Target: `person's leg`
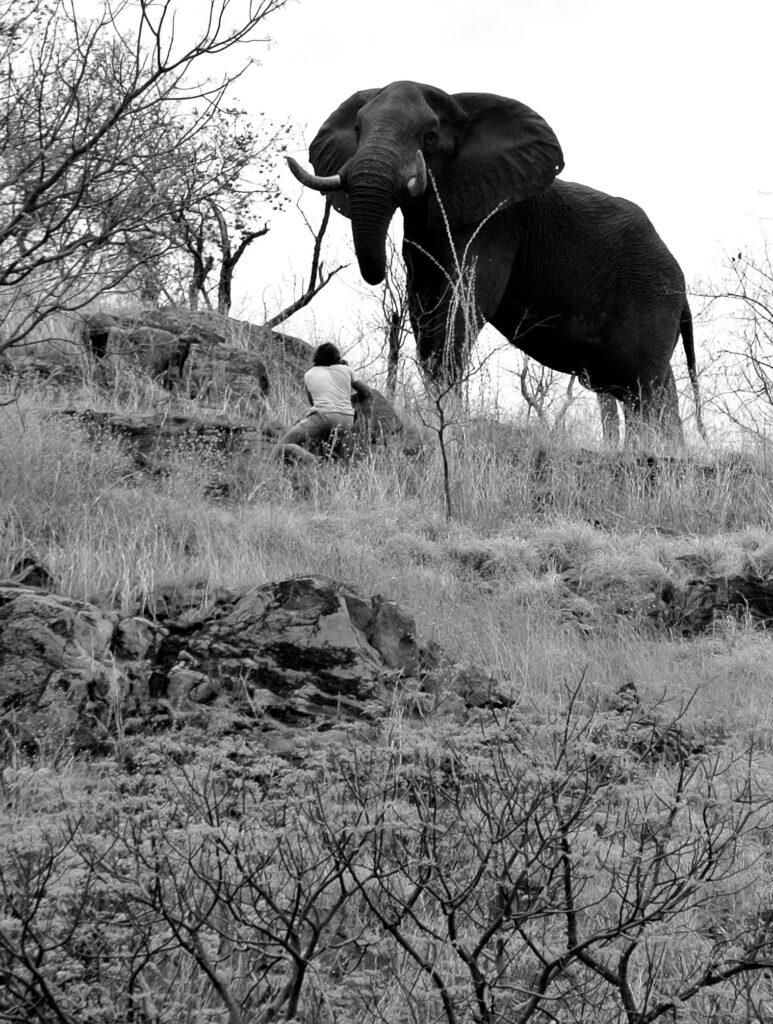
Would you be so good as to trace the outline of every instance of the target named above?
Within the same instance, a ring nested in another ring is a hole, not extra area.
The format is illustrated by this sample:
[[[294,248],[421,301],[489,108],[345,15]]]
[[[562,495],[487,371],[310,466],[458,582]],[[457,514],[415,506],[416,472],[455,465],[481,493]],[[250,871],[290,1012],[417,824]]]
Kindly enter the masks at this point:
[[[292,426],[277,442],[277,447],[289,444],[304,445],[314,438],[326,435],[328,431],[324,418],[320,413],[312,412]]]
[[[330,413],[325,415],[329,424],[330,432],[326,443],[329,457],[337,457],[346,456],[349,450],[354,416]]]

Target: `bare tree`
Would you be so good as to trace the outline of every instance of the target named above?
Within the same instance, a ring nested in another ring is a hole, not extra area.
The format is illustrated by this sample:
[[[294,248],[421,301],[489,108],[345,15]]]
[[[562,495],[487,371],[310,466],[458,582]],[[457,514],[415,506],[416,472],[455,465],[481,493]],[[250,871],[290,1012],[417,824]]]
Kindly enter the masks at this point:
[[[408,304],[406,275],[392,239],[388,235],[387,244],[386,275],[379,294],[380,310],[380,323],[385,333],[387,373],[386,380],[386,393],[394,398],[397,385],[400,361],[408,338],[411,333]]]
[[[172,251],[165,262],[175,266],[181,259],[187,268],[181,275],[187,282],[187,298],[192,309],[197,309],[200,297],[212,309],[208,285],[210,274],[216,270],[217,311],[226,316],[231,310],[233,278],[237,265],[251,244],[269,231],[269,223],[263,215],[264,210],[282,211],[287,201],[278,184],[278,161],[286,146],[292,128],[287,123],[276,126],[265,120],[257,123],[248,118],[244,110],[228,108],[214,112],[206,125],[184,144],[178,145],[179,174],[166,187],[168,210],[164,223]]]
[[[307,218],[303,215],[306,225],[313,237],[312,258],[307,282],[302,283],[302,292],[296,299],[273,316],[264,322],[264,326],[274,328],[287,319],[296,312],[310,303],[313,299],[341,270],[345,269],[346,264],[342,264],[335,267],[330,271],[326,271],[322,257],[322,245],[329,222],[331,204],[327,199],[319,229],[314,229]]]
[[[53,0],[46,6],[28,0],[0,0],[0,101],[0,311],[5,326],[0,351],[24,339],[45,317],[59,310],[80,308],[101,292],[117,286],[166,244],[146,231],[166,207],[169,181],[175,177],[179,145],[189,145],[211,121],[228,88],[248,66],[247,60],[216,81],[205,78],[207,59],[260,40],[258,31],[263,21],[288,0],[245,0],[237,6],[230,0],[212,0],[201,28],[192,34],[177,31],[178,0],[106,3],[97,17],[85,21],[78,17],[73,0]],[[146,240],[140,247],[125,245],[129,237]],[[183,103],[189,112],[183,125],[178,114]]]
[[[576,689],[542,736],[538,750],[520,751],[518,739],[503,728],[484,738],[479,756],[469,738],[411,751],[404,748],[357,762],[358,772],[345,790],[333,792],[337,812],[328,816],[329,840],[377,922],[402,956],[399,984],[415,1019],[441,1019],[450,1024],[474,1019],[483,1023],[611,1020],[640,1024],[673,1019],[685,1004],[695,1002],[699,1020],[737,1020],[731,1010],[746,999],[740,979],[745,978],[759,1004],[771,1005],[768,973],[773,965],[773,935],[764,898],[758,902],[748,865],[755,860],[755,820],[769,808],[769,798],[755,786],[753,763],[692,752],[679,716],[660,720],[634,703],[605,712],[580,708]],[[659,785],[641,784],[656,764]],[[711,1002],[718,1015],[704,1015]]]
[[[523,708],[480,711],[471,722],[385,723],[382,732],[327,745],[291,762],[264,750],[213,749],[209,764],[167,739],[127,773],[114,770],[115,789],[67,804],[52,790],[46,813],[0,834],[0,1018],[12,1024],[61,1024],[222,1020],[238,1024],[431,1021],[491,1024],[688,1021],[768,1021],[773,1011],[773,920],[769,847],[771,804],[764,761],[727,751],[701,749],[681,716],[622,693],[606,707],[593,702],[579,684],[565,690],[549,709],[524,723]],[[11,809],[30,773],[14,769],[0,774],[3,797]]]
[[[765,239],[759,251],[742,250],[727,256],[725,281],[721,285],[703,289],[699,294],[707,303],[706,312],[716,316],[721,331],[718,358],[724,385],[719,400],[722,410],[736,426],[754,435],[768,437],[773,426],[773,257]]]
[[[568,383],[559,380],[557,372],[541,364],[537,364],[529,357],[523,354],[520,371],[518,373],[521,394],[526,404],[528,412],[534,414],[541,423],[558,427],[564,424],[567,413],[576,400],[574,389],[576,374],[569,375]],[[567,375],[561,374],[562,379]]]

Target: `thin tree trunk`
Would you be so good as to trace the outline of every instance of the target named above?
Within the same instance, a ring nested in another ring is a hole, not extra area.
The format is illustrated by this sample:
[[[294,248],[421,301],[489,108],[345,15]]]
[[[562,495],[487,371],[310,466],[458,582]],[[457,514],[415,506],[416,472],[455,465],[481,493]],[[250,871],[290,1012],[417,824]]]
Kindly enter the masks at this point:
[[[397,384],[401,343],[401,332],[400,328],[401,320],[400,314],[395,310],[391,311],[388,333],[387,372],[386,391],[389,396],[394,398]]]

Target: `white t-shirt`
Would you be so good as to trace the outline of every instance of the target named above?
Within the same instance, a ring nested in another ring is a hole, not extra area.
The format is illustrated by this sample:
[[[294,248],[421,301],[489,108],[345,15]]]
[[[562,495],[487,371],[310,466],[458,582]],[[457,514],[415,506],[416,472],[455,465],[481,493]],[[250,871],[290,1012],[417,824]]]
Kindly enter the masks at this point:
[[[352,383],[355,378],[350,366],[343,364],[336,364],[331,366],[314,366],[304,374],[304,383],[312,399],[312,411],[350,415],[354,413],[351,399]]]

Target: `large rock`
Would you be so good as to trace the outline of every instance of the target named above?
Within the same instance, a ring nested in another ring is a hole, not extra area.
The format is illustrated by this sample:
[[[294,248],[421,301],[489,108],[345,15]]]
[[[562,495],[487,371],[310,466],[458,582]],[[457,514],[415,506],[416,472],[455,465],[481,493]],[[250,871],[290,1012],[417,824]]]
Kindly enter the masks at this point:
[[[157,670],[149,682],[148,698],[167,701],[175,713],[190,714],[195,705],[227,706],[246,716],[291,721],[325,718],[345,720],[383,712],[388,698],[384,683],[396,675],[416,673],[419,665],[413,620],[395,605],[378,597],[368,600],[350,588],[327,578],[301,577],[253,588],[236,599],[222,598],[208,609],[168,624],[169,633],[160,648]]]
[[[422,441],[420,433],[414,425],[400,417],[388,399],[375,388],[370,388],[370,397],[364,398],[357,396],[354,404],[355,410],[354,434],[356,438],[368,445],[376,444],[398,439],[402,450],[407,454],[414,454],[422,449]]]
[[[164,472],[171,468],[170,459],[182,452],[208,457],[218,454],[231,455],[238,451],[254,448],[264,437],[262,430],[251,420],[237,420],[220,415],[194,415],[167,413],[122,413],[88,409],[69,408],[60,411],[59,415],[72,417],[85,426],[89,434],[97,440],[102,433],[114,434],[122,439],[139,467]]]
[[[221,407],[227,402],[229,408],[240,415],[258,417],[265,412],[264,396],[270,391],[270,381],[265,361],[253,351],[236,348],[230,345],[214,345],[210,343],[197,343],[193,348],[185,370],[183,381],[187,393],[201,402]]]
[[[96,361],[99,374],[104,380],[116,364],[140,367],[167,388],[176,387],[203,406],[219,409],[227,407],[237,416],[265,420],[267,410],[264,396],[270,392],[273,382],[301,390],[303,375],[312,363],[313,347],[300,339],[271,329],[205,312],[194,312],[178,309],[158,309],[129,314],[93,312],[83,322],[83,335]],[[397,439],[405,452],[414,454],[423,447],[419,431],[399,416],[390,401],[374,388],[369,398],[355,400],[355,440],[360,448]],[[282,432],[279,428],[271,433],[276,436]]]
[[[179,379],[189,354],[192,341],[198,337],[188,326],[147,313],[120,315],[99,311],[87,315],[83,322],[82,330],[85,343],[95,360],[97,376],[108,383],[112,372],[122,365],[143,370],[167,386]]]
[[[217,405],[225,397],[259,396],[269,392],[269,378],[286,374],[299,381],[303,371],[310,365],[313,348],[297,338],[210,312],[166,308],[143,310],[128,313],[92,312],[84,318],[81,329],[85,344],[99,365],[106,359],[119,359],[161,378],[165,384],[180,382],[186,367],[186,378],[197,396],[205,396]]]
[[[168,330],[145,325],[116,329],[109,335],[108,356],[118,356],[126,365],[139,367],[167,384],[179,380],[190,350],[190,341]]]
[[[330,579],[304,576],[235,592],[222,591],[205,607],[178,594],[172,603],[166,595],[157,607],[164,621],[154,621],[142,615],[126,617],[32,587],[0,583],[0,714],[18,741],[34,747],[41,736],[57,735],[77,750],[102,750],[115,736],[118,722],[128,733],[189,722],[214,733],[248,729],[275,729],[298,723],[316,725],[370,720],[385,713],[398,680],[419,674],[419,655],[412,617],[383,597],[366,598],[353,589]],[[175,616],[163,618],[165,609]]]
[[[92,605],[22,587],[0,586],[0,715],[8,728],[14,728],[18,741],[35,745],[41,735],[54,736],[71,744],[74,750],[99,749],[107,740],[112,707],[120,702],[121,685],[126,679],[112,657],[111,646],[116,620]]]
[[[140,316],[143,323],[166,330],[191,343],[214,344],[225,345],[228,339],[228,318],[211,311],[195,311],[171,307],[169,308],[145,310]]]

